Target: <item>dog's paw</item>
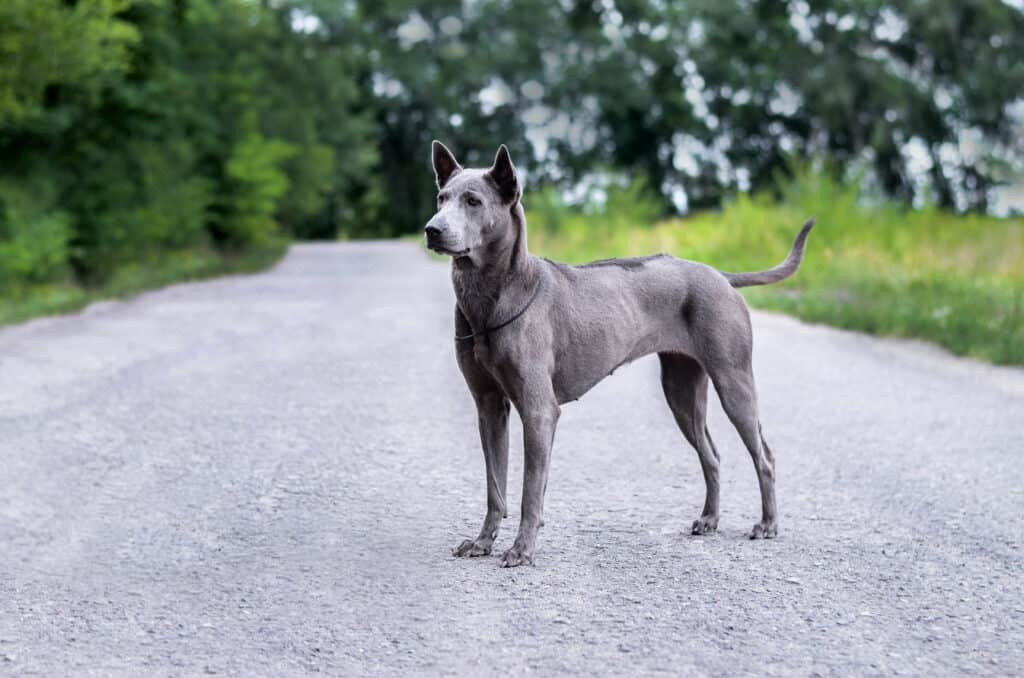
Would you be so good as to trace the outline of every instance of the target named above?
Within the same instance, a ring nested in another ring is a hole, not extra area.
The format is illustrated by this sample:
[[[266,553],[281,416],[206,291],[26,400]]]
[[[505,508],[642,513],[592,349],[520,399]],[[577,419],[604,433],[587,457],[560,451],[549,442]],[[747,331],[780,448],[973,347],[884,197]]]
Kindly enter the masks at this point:
[[[713,533],[717,531],[718,523],[718,516],[702,516],[693,522],[691,529],[691,535],[703,535]]]
[[[491,551],[491,544],[467,539],[452,550],[452,555],[456,557],[478,557],[490,555]]]
[[[752,539],[766,539],[775,538],[777,535],[777,524],[773,522],[770,523],[763,521],[762,522],[755,524],[749,536]]]
[[[504,568],[517,567],[523,565],[533,565],[533,559],[531,554],[525,553],[521,547],[515,545],[505,552],[501,558],[500,567]]]

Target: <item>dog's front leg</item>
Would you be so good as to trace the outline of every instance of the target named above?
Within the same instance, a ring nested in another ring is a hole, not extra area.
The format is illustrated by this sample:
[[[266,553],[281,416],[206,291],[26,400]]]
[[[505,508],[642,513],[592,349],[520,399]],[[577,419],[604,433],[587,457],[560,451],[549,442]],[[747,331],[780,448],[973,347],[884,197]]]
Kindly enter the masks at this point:
[[[475,540],[465,540],[453,550],[453,555],[460,557],[468,556],[472,557],[489,555],[494,541],[497,536],[502,519],[507,516],[506,494],[508,459],[508,427],[509,401],[503,394],[496,392],[489,392],[476,396],[480,437],[485,459],[485,465],[487,480],[487,511],[480,533]]]
[[[525,456],[521,519],[518,534],[512,547],[502,555],[501,567],[514,567],[525,564],[532,564],[537,534],[542,520],[544,495],[546,488],[552,444],[560,412],[560,408],[552,395],[547,398],[526,399],[522,407],[518,407],[524,428],[524,450]]]

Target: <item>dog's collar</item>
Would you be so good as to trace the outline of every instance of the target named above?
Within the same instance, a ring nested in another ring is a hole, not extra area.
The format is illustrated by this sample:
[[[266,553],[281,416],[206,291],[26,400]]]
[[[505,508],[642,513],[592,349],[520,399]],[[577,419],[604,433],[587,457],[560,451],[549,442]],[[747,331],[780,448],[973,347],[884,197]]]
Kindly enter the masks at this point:
[[[462,341],[474,339],[479,336],[483,336],[500,329],[512,323],[524,314],[534,302],[539,294],[542,286],[543,278],[541,277],[538,281],[534,292],[522,309],[506,320],[497,325],[491,326],[479,331],[475,331],[465,335],[455,335],[455,341]],[[468,318],[466,321],[469,324]]]

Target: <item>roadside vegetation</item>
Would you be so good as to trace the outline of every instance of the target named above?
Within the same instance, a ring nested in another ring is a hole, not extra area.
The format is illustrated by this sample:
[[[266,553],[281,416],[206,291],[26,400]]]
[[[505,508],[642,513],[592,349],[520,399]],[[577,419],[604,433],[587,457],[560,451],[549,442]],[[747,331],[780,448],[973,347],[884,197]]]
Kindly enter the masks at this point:
[[[97,300],[123,297],[177,282],[203,279],[221,275],[257,272],[270,266],[279,260],[286,250],[289,240],[278,237],[261,245],[233,253],[224,253],[212,248],[198,248],[161,254],[153,259],[123,264],[100,285],[85,286],[71,278],[43,283],[7,287],[0,296],[0,325],[21,322],[35,317],[75,311]]]
[[[595,220],[604,232],[595,240],[558,201],[527,201],[549,224],[550,254],[581,258],[663,249],[735,269],[772,263],[809,212],[821,219],[803,275],[783,288],[750,292],[755,303],[846,326],[939,339],[955,350],[1020,363],[1019,223],[948,213],[988,213],[1001,204],[1002,187],[1024,176],[1021,127],[1024,114],[1024,11],[1008,2],[703,0],[690,2],[411,2],[396,0],[1,0],[0,5],[0,323],[75,308],[94,298],[125,294],[179,279],[268,265],[290,239],[383,238],[418,233],[435,200],[428,159],[431,139],[441,139],[469,166],[484,166],[504,142],[532,184],[572,192],[599,173],[646,178],[654,191],[616,194]],[[834,178],[861,170],[891,203],[868,206],[858,196],[823,180],[789,185],[780,202],[768,198],[793,160],[825,159]],[[697,217],[668,222],[683,194]],[[927,193],[940,207],[913,213],[895,205],[920,204]],[[755,195],[729,199],[747,187]]]
[[[803,171],[771,193],[743,194],[725,203],[720,211],[705,211],[683,219],[656,220],[657,204],[640,185],[610,189],[601,207],[575,208],[565,205],[554,190],[528,199],[531,248],[537,254],[575,263],[601,258],[665,252],[731,271],[757,270],[773,266],[784,258],[798,229],[809,216],[817,218],[800,272],[791,281],[743,291],[752,306],[786,312],[807,320],[876,334],[927,339],[958,353],[1007,364],[1024,364],[1024,219],[1002,219],[974,214],[959,216],[932,206],[914,210],[887,201],[867,201],[854,186],[844,186],[819,173]]]
[[[287,11],[248,1],[8,0],[0,4],[0,324],[75,309],[95,299],[128,294],[180,280],[262,268],[279,259],[289,238],[335,237],[342,221],[351,221],[356,209],[347,196],[360,189],[350,177],[366,170],[376,157],[364,139],[373,132],[369,114],[357,111],[360,95],[342,51],[326,56],[306,49],[310,37],[292,30]],[[337,163],[338,150],[360,140],[360,150]]]

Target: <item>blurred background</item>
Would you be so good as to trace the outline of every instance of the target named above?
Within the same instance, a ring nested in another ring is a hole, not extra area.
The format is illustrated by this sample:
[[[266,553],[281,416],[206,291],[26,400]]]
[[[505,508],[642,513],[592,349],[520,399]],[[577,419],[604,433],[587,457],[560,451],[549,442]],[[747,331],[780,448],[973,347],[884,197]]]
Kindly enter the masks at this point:
[[[494,1],[300,0],[3,0],[0,4],[0,323],[76,308],[97,297],[128,293],[180,279],[259,269],[276,261],[293,239],[377,238],[418,234],[435,204],[428,142],[441,138],[466,165],[489,165],[498,143],[507,143],[525,180],[532,250],[568,261],[664,251],[734,270],[769,266],[781,259],[803,220],[819,217],[804,268],[793,284],[749,292],[751,303],[854,329],[931,339],[957,352],[1005,363],[1024,363],[1024,196],[1024,0],[694,0]]]

